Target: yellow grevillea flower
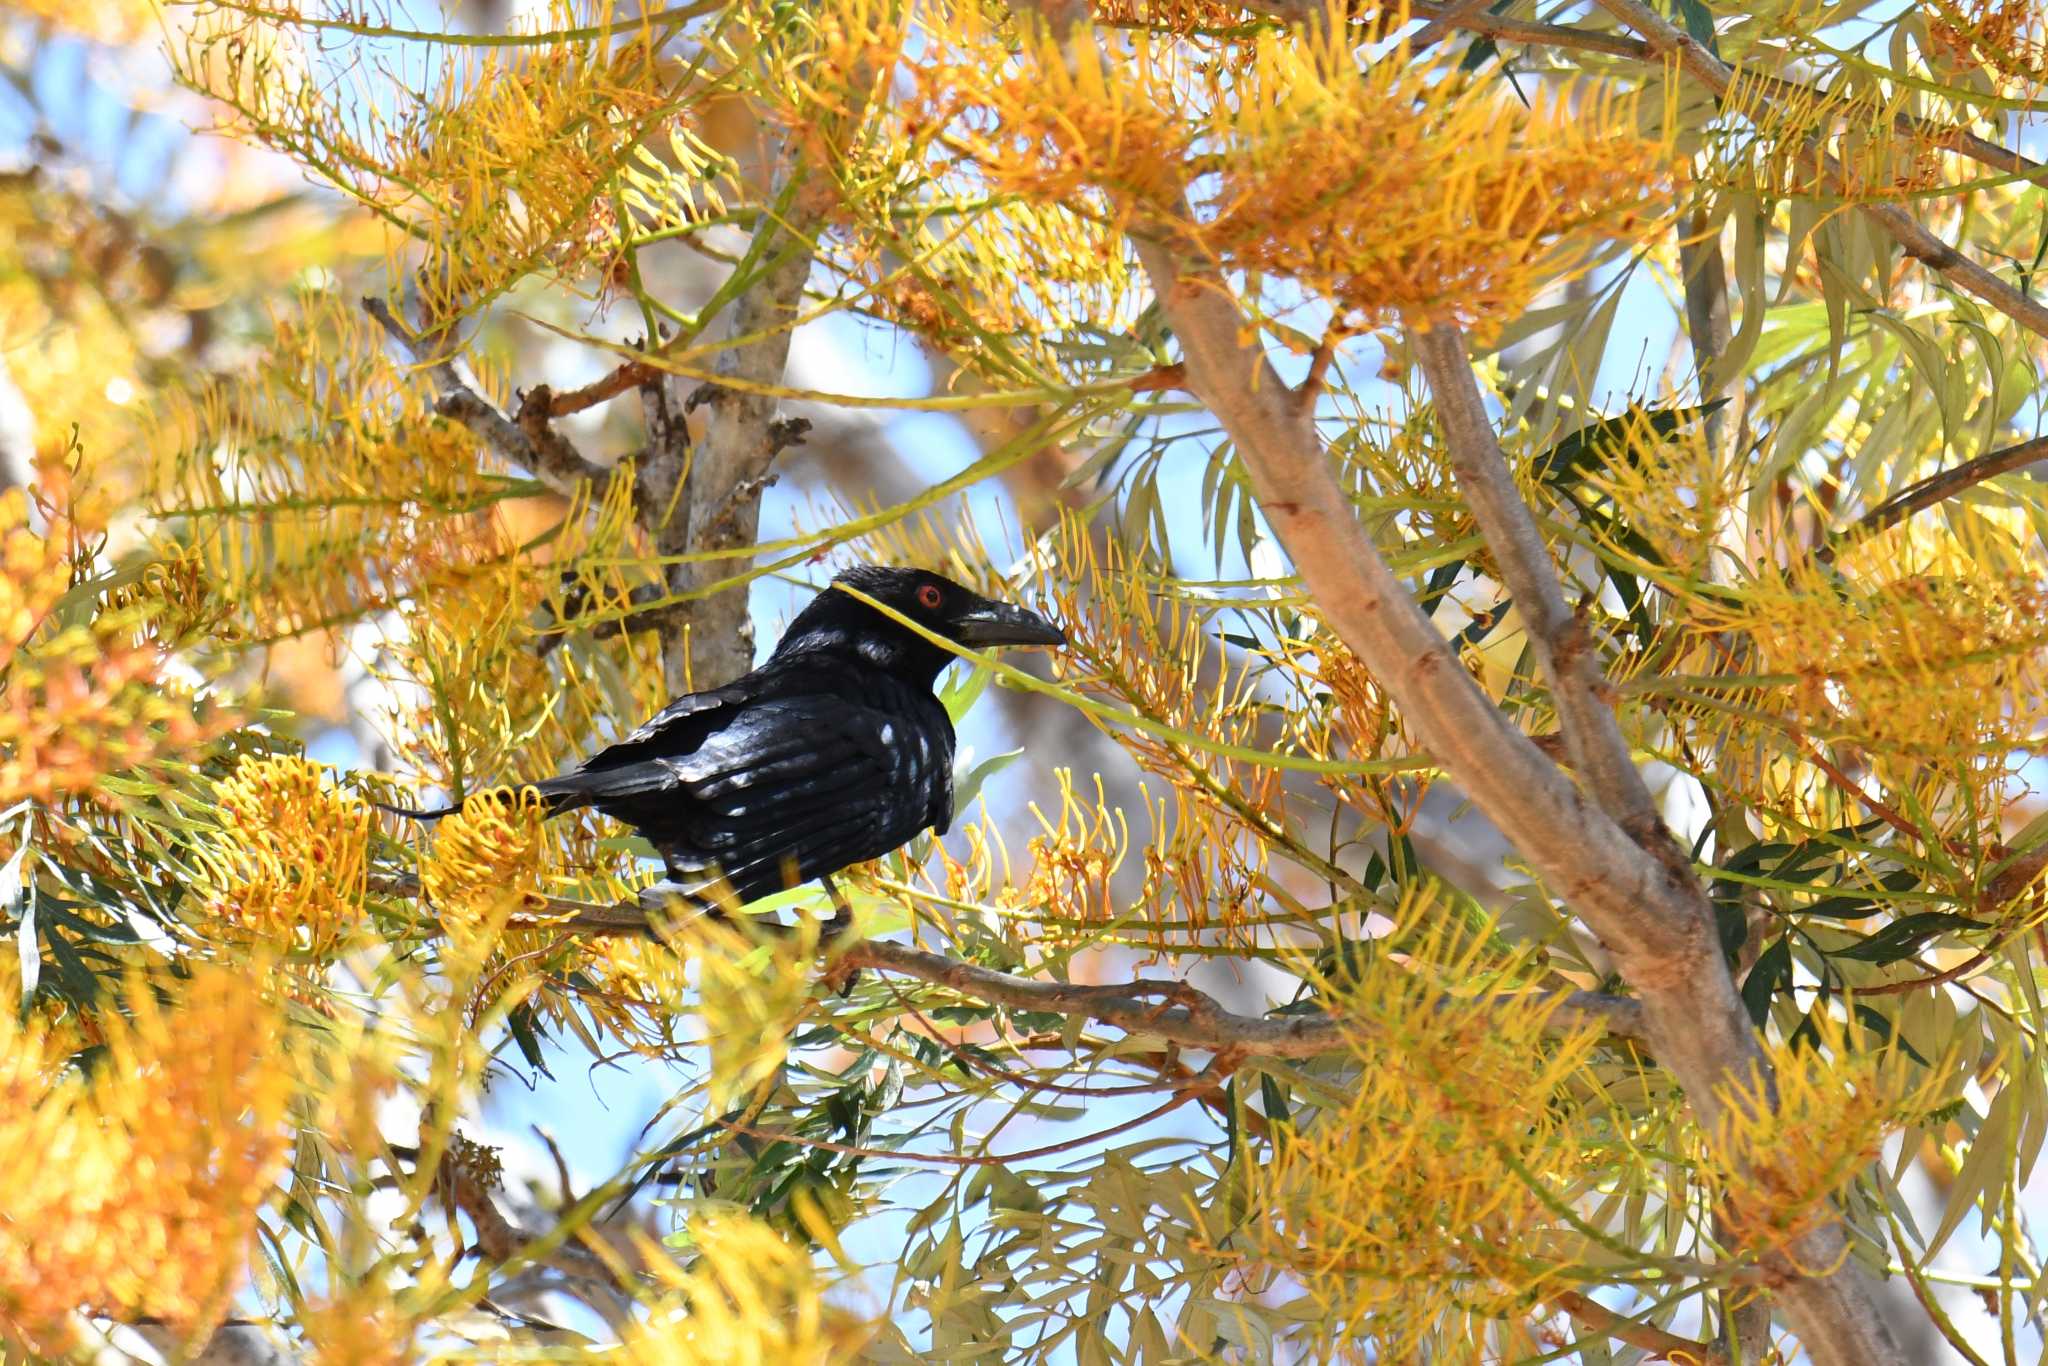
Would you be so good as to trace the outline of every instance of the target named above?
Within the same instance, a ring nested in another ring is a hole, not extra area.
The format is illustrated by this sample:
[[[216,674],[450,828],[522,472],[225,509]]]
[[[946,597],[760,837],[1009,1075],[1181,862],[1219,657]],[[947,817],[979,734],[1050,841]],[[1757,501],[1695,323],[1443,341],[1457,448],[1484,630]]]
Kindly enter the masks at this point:
[[[529,789],[479,794],[438,825],[430,853],[422,860],[420,875],[429,900],[437,909],[478,920],[491,919],[536,895],[547,849],[543,829],[546,804]]]
[[[2038,0],[1937,0],[1926,24],[1931,52],[1948,65],[1967,67],[1981,65],[2007,85],[2020,86],[2040,82],[2048,72],[2048,14]]]
[[[29,498],[21,488],[0,493],[0,670],[7,686],[0,693],[0,807],[22,799],[50,803],[93,792],[106,776],[197,743],[219,727],[163,675],[167,650],[150,638],[148,606],[104,604],[89,620],[76,620],[76,603],[67,604],[75,569],[105,528],[104,508],[77,493],[72,469],[47,461],[38,471],[36,498],[46,522],[41,532],[29,525]]]
[[[684,929],[678,946],[687,952],[698,970],[698,1009],[710,1056],[708,1104],[715,1112],[729,1106],[783,1066],[793,1028],[808,1006],[816,958],[816,923],[804,918],[796,935],[757,940],[742,929],[701,916]]]
[[[1769,1089],[1756,1075],[1723,1089],[1724,1115],[1703,1138],[1703,1166],[1721,1188],[1720,1217],[1731,1243],[1749,1252],[1766,1253],[1837,1217],[1830,1198],[1877,1159],[1887,1133],[1921,1118],[1948,1099],[1956,1069],[1953,1057],[1938,1058],[1932,1065],[1916,1062],[1895,1042],[1882,1042],[1860,1027],[1815,1011],[1816,1039],[1809,1043],[1773,1042],[1766,1046],[1775,1081]]]
[[[1413,59],[1401,43],[1369,63],[1358,60],[1356,30],[1345,21],[1263,33],[1213,58],[1170,37],[1077,27],[1058,33],[993,25],[978,5],[932,8],[915,72],[918,126],[943,128],[945,157],[970,161],[997,194],[1061,203],[1181,236],[1227,265],[1287,276],[1328,297],[1356,325],[1374,325],[1398,314],[1483,328],[1519,311],[1539,286],[1584,265],[1602,232],[1633,232],[1668,209],[1677,162],[1668,138],[1646,131],[1633,97],[1590,84],[1533,90],[1529,107],[1435,59]],[[1389,15],[1390,34],[1406,16]]]
[[[89,1040],[80,1031],[0,1010],[0,1344],[38,1355],[66,1350],[75,1310],[160,1317],[181,1334],[203,1334],[225,1311],[242,1271],[259,1210],[283,1171],[291,1142],[285,1115],[296,1089],[277,1002],[262,989],[260,974],[206,965],[176,985],[170,1004],[158,996],[162,982],[131,980],[121,1011],[107,1011],[98,1025],[104,1052],[89,1068],[73,1068],[68,1059]]]
[[[1484,982],[1502,970],[1489,959],[1488,939],[1459,930],[1443,908],[1419,897],[1382,944],[1400,944],[1403,963],[1389,949],[1325,982],[1352,1030],[1352,1050],[1360,1063],[1344,1107],[1276,1128],[1273,1158],[1256,1177],[1246,1208],[1266,1212],[1247,1234],[1262,1267],[1300,1286],[1304,1321],[1321,1324],[1325,1343],[1371,1341],[1385,1360],[1408,1360],[1437,1332],[1454,1343],[1479,1340],[1478,1321],[1513,1312],[1568,1273],[1570,1239],[1554,1203],[1591,1172],[1589,1129],[1569,1095],[1596,1042],[1590,1034],[1546,1038],[1551,1002],[1544,994],[1497,993],[1476,1001],[1446,994],[1446,983]]]
[[[246,759],[216,787],[215,799],[222,826],[221,836],[198,851],[202,893],[211,914],[226,925],[279,946],[323,950],[344,933],[363,902],[372,821],[367,804],[324,783],[320,766],[300,758]]]
[[[1833,567],[1799,556],[1785,566],[1768,566],[1730,595],[1696,594],[1688,604],[1690,622],[1700,631],[1753,641],[1765,684],[1741,701],[1820,741],[1853,743],[1876,758],[1915,763],[1941,759],[1994,759],[2030,743],[2044,717],[2048,661],[2048,581],[1990,534],[1920,543],[1896,528],[1845,552]]]
[[[664,1291],[662,1304],[629,1330],[620,1346],[600,1359],[621,1366],[818,1366],[853,1359],[870,1334],[861,1320],[824,1302],[825,1286],[807,1254],[760,1221],[742,1216],[717,1216],[692,1221],[688,1232],[698,1260],[687,1270],[657,1248],[646,1248],[650,1268]]]

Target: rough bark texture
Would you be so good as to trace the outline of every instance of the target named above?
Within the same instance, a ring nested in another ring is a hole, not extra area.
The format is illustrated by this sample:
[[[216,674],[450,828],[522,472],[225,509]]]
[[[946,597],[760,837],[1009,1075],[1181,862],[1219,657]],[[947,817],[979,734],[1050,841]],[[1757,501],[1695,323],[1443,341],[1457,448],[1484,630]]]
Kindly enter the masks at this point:
[[[789,241],[780,226],[765,219],[759,231],[782,241],[780,255],[731,308],[730,338],[752,338],[721,354],[718,374],[734,383],[711,398],[711,419],[681,477],[681,497],[657,541],[661,554],[746,549],[756,543],[761,497],[771,479],[770,468],[781,448],[775,416],[778,400],[754,390],[781,384],[787,364],[793,322],[814,257],[808,243]],[[670,690],[720,686],[752,668],[754,645],[745,587],[722,590],[696,601],[687,615],[688,632],[671,627],[663,632],[663,659]],[[694,592],[744,571],[748,556],[671,565],[666,572],[672,592]]]

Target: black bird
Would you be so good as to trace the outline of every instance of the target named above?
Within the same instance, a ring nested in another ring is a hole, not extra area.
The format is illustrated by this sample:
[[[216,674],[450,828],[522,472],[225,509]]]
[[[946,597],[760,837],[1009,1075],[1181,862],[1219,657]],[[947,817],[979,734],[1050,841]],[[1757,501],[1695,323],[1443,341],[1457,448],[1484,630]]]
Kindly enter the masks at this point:
[[[668,883],[654,891],[715,907],[726,891],[740,904],[812,880],[895,850],[927,827],[944,834],[953,815],[954,729],[932,688],[954,655],[838,588],[854,587],[936,634],[968,647],[1065,644],[1064,632],[1030,610],[988,599],[933,572],[863,565],[844,572],[796,616],[766,663],[727,686],[678,698],[634,731],[564,775],[532,785],[556,813],[591,806],[637,829],[665,860]],[[454,813],[461,804],[435,810],[386,809],[428,820]]]

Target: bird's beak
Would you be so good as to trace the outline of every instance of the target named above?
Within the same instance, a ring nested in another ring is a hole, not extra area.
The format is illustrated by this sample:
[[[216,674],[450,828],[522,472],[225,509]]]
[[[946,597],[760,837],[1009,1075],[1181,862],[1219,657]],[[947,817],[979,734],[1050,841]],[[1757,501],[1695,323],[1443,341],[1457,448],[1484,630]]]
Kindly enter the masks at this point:
[[[976,647],[1038,645],[1063,646],[1068,642],[1064,632],[1034,612],[1007,603],[986,601],[956,620],[952,634],[960,644]]]

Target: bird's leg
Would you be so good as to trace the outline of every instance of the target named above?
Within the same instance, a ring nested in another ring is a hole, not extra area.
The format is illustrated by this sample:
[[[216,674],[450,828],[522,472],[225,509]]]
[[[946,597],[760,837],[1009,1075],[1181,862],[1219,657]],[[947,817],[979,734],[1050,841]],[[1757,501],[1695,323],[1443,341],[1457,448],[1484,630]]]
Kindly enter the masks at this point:
[[[702,912],[701,904],[687,895],[683,886],[671,875],[641,890],[637,898],[639,905],[659,938],[667,941],[678,927]]]
[[[852,926],[853,913],[850,905],[831,874],[824,874],[820,879],[832,900],[835,907],[835,913],[822,929],[820,942],[822,946],[829,946]]]
[[[850,905],[831,874],[824,874],[820,879],[835,905],[835,914],[822,927],[819,944],[821,949],[827,949],[851,927],[853,913]],[[841,997],[848,995],[858,980],[859,968],[843,969],[829,969],[824,979]]]

